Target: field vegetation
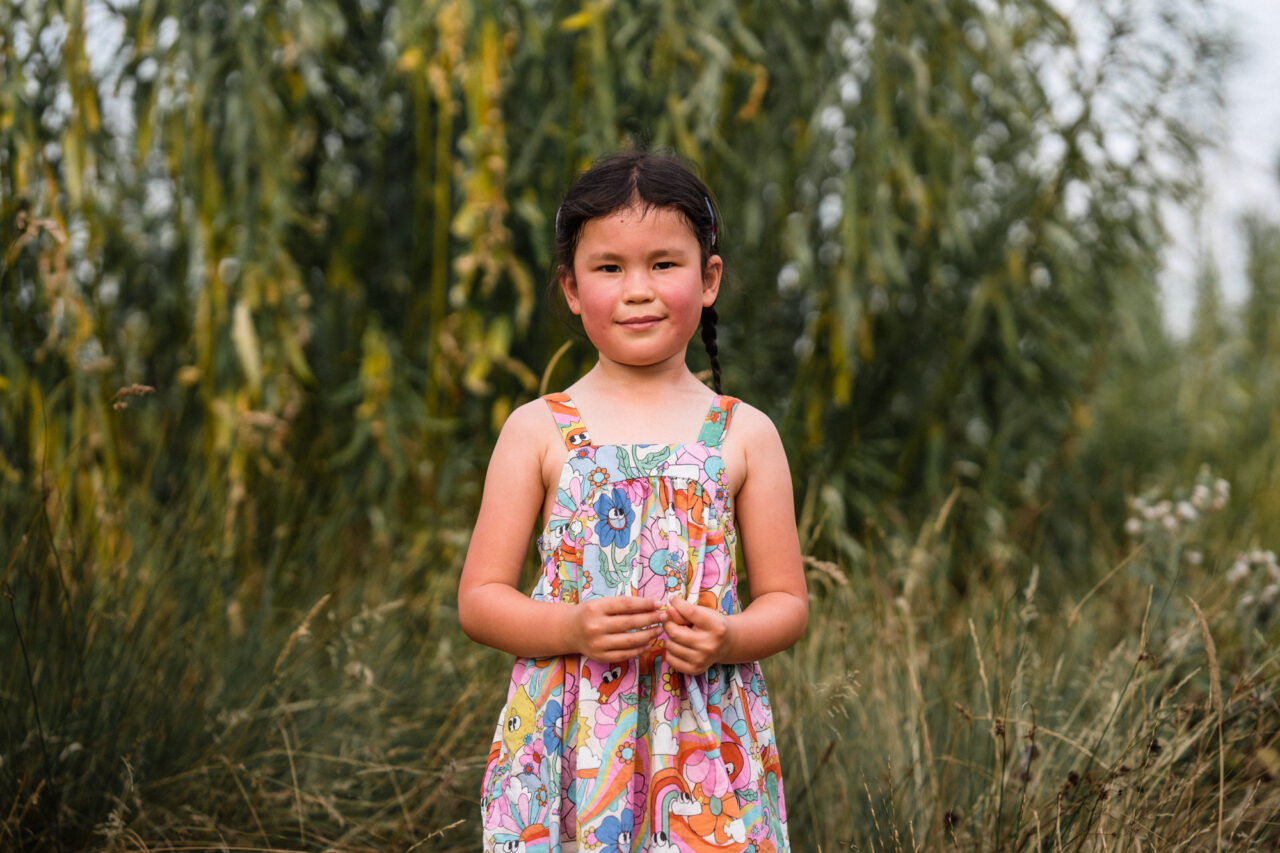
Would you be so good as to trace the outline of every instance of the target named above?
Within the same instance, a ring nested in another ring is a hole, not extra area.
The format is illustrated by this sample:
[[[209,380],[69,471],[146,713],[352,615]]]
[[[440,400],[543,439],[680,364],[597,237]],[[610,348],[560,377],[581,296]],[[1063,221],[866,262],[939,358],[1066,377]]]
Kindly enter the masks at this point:
[[[775,418],[791,458],[812,609],[806,638],[765,665],[780,741],[793,846],[798,850],[1258,850],[1280,848],[1280,225],[1259,214],[1238,223],[1248,249],[1246,301],[1228,304],[1206,247],[1193,329],[1175,337],[1160,313],[1161,212],[1196,208],[1206,138],[1187,117],[1213,105],[1229,50],[1200,2],[1177,0],[1162,17],[1097,0],[1064,17],[1053,2],[598,2],[52,0],[0,4],[0,850],[20,851],[478,850],[479,781],[511,661],[466,640],[457,625],[456,588],[492,439],[514,405],[569,383],[593,358],[548,294],[554,207],[576,170],[620,146],[668,147],[696,164],[717,194],[732,284],[720,305],[725,385]]]

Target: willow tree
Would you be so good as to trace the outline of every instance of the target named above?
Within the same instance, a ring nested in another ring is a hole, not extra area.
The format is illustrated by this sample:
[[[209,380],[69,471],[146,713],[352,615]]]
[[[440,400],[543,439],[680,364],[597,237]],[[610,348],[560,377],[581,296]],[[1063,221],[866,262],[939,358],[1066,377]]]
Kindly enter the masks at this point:
[[[832,48],[848,60],[833,97],[821,104],[811,154],[816,164],[801,203],[782,231],[785,256],[774,292],[759,288],[765,313],[796,318],[798,363],[787,404],[788,431],[798,445],[818,513],[826,505],[836,547],[857,553],[860,522],[900,510],[917,517],[955,495],[950,517],[963,543],[1012,526],[1015,540],[1034,556],[1067,567],[1089,548],[1086,517],[1122,492],[1125,462],[1114,456],[1099,466],[1077,452],[1091,425],[1092,398],[1109,359],[1156,345],[1162,340],[1156,281],[1163,238],[1159,205],[1185,198],[1196,188],[1198,135],[1184,121],[1189,99],[1212,97],[1222,51],[1211,30],[1163,28],[1101,5],[1080,7],[1069,21],[1051,3],[920,3],[868,4],[849,30],[833,34]],[[1007,558],[979,552],[977,565]]]
[[[1160,337],[1154,302],[1159,203],[1183,194],[1197,141],[1177,125],[1177,102],[1216,53],[1195,31],[1164,30],[1154,41],[1099,2],[1100,35],[1083,38],[1050,2],[877,2],[329,0],[246,3],[241,0],[54,0],[0,4],[0,553],[12,608],[0,652],[10,676],[3,719],[16,744],[100,743],[106,758],[63,769],[33,745],[4,759],[27,841],[84,840],[109,808],[122,754],[157,780],[213,765],[203,731],[182,721],[262,699],[278,673],[256,650],[284,643],[317,600],[359,602],[427,591],[417,631],[448,645],[449,603],[492,434],[513,405],[585,367],[592,355],[583,342],[554,358],[569,335],[547,299],[555,205],[574,173],[596,156],[628,145],[671,149],[695,162],[719,197],[732,286],[723,295],[725,384],[779,419],[797,471],[807,545],[814,555],[859,561],[871,527],[923,519],[949,497],[958,542],[989,563],[1004,558],[982,546],[991,529],[1011,523],[1028,552],[1049,555],[1085,548],[1094,487],[1124,467],[1112,454],[1077,455],[1100,372],[1119,344],[1136,348]],[[267,731],[239,744],[284,775]],[[354,741],[316,724],[344,757]],[[291,837],[290,813],[261,835]],[[233,797],[218,804],[247,824],[251,817]]]
[[[294,649],[297,623],[326,601],[352,609],[411,599],[416,622],[402,634],[448,641],[449,599],[492,432],[515,400],[532,395],[565,334],[539,292],[547,276],[556,196],[595,154],[632,144],[668,146],[697,161],[735,207],[760,175],[782,188],[743,204],[742,231],[764,242],[805,166],[778,144],[803,145],[814,108],[841,61],[823,48],[844,4],[677,4],[402,2],[55,2],[0,5],[0,494],[5,590],[13,607],[2,627],[6,701],[3,798],[16,807],[4,827],[20,847],[83,846],[127,812],[123,789],[138,781],[173,791],[150,802],[153,829],[168,797],[206,800],[193,784],[234,791],[240,771],[217,755],[255,756],[264,779],[327,784],[324,762],[277,766],[279,737],[327,743],[345,760],[406,703],[419,719],[408,739],[453,720],[449,706],[424,701],[419,654],[387,654],[406,687],[387,707],[372,700],[353,713],[346,690],[321,704],[351,723],[294,718],[295,732],[243,724],[242,710],[294,699],[328,675],[348,678],[339,659],[293,670],[261,649]],[[297,838],[292,816],[280,821],[241,798],[208,797],[221,825],[256,826],[258,840]],[[395,779],[379,781],[331,827],[335,838],[365,831],[354,813],[402,796]],[[427,806],[439,792],[446,737],[423,746]],[[466,674],[455,661],[431,679],[434,690],[465,691]],[[432,822],[465,804],[450,798],[425,820]],[[61,752],[70,744],[94,744],[93,753]],[[587,359],[580,347],[560,367]],[[743,293],[754,279],[742,261]]]

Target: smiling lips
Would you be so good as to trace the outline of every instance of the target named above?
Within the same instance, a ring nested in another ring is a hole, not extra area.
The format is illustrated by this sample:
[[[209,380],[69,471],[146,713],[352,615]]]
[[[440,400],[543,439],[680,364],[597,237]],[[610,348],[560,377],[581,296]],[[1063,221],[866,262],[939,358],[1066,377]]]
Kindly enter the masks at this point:
[[[620,321],[620,325],[633,330],[641,330],[650,328],[658,323],[663,318],[653,315],[645,315]]]

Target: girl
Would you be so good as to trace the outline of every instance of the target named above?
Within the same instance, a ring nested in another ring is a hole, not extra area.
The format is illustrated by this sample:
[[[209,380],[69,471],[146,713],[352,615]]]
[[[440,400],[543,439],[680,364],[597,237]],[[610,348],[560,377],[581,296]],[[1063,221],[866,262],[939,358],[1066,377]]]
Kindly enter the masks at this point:
[[[700,180],[674,157],[627,152],[600,161],[577,180],[557,215],[558,284],[600,355],[597,364],[566,391],[522,406],[509,417],[495,447],[459,590],[459,617],[468,637],[518,656],[488,760],[481,798],[485,850],[551,853],[555,851],[789,851],[780,772],[768,699],[758,660],[793,645],[804,631],[807,603],[788,467],[778,434],[765,414],[720,393],[713,307],[723,273],[710,194]],[[686,367],[686,346],[701,322],[716,387],[714,394]],[[534,523],[546,519],[538,544],[543,569],[530,598],[516,588]],[[749,607],[738,606],[734,548],[739,542],[748,569]]]

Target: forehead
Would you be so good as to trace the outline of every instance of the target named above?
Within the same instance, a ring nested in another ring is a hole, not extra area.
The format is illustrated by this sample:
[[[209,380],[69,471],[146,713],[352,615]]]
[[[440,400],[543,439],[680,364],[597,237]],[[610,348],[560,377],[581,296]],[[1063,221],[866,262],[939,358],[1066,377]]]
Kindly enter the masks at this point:
[[[684,214],[676,208],[636,204],[631,204],[587,221],[582,227],[578,242],[578,252],[595,253],[619,252],[632,250],[649,251],[664,249],[697,251],[698,245],[694,229]]]

